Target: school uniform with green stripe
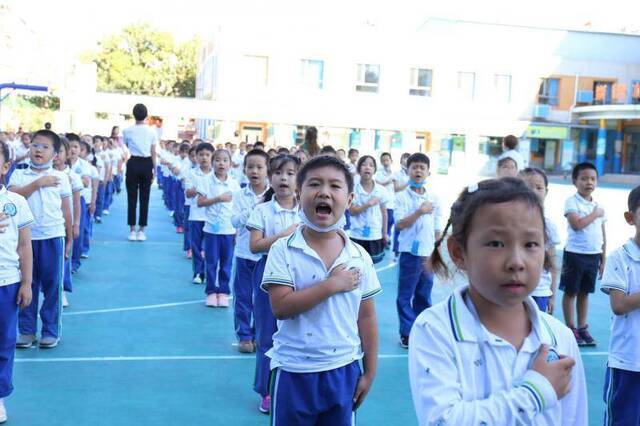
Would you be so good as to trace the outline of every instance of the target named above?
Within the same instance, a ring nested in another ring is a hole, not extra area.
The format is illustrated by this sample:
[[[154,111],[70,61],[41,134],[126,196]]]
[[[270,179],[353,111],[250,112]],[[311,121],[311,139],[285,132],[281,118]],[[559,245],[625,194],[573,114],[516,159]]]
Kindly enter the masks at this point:
[[[420,425],[434,424],[451,425],[472,424],[476,425],[521,424],[550,425],[588,425],[588,415],[585,377],[579,351],[573,333],[555,318],[540,311],[531,296],[524,301],[533,328],[518,351],[510,343],[488,331],[480,322],[473,303],[468,295],[468,285],[455,290],[448,299],[426,310],[416,319],[410,335],[409,350],[409,374],[414,405]],[[576,363],[572,371],[571,391],[559,401],[550,382],[531,367],[541,344],[547,344],[559,354],[574,358]]]

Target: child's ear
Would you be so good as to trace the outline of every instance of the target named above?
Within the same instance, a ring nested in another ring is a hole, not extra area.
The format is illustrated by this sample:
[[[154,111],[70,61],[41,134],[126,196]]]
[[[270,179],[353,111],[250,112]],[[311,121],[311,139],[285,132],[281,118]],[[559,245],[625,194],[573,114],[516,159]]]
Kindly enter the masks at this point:
[[[634,216],[632,212],[630,212],[626,211],[625,213],[624,211],[624,217],[626,221],[629,225],[635,225]]]
[[[465,261],[464,250],[462,246],[453,238],[447,238],[447,248],[450,256],[452,260],[458,269],[465,270]]]
[[[346,209],[348,209],[350,208],[354,198],[354,193],[352,192],[350,192],[348,196],[347,201]]]

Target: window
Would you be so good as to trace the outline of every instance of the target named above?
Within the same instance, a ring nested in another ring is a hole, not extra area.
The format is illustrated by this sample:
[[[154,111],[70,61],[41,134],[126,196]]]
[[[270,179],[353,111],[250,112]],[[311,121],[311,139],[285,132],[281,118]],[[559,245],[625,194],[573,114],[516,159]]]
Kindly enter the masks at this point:
[[[303,86],[314,89],[323,89],[323,81],[324,61],[320,60],[301,59],[301,82]]]
[[[631,88],[632,88],[631,93],[631,103],[634,104],[640,104],[640,81],[636,80],[635,79],[632,83]]]
[[[244,78],[243,85],[253,88],[265,87],[268,82],[268,57],[264,56],[246,55],[245,54],[243,68]]]
[[[358,64],[357,69],[356,87],[356,91],[363,92],[377,93],[379,88],[380,66],[371,64]]]
[[[594,100],[594,104],[612,104],[612,95],[613,83],[609,81],[595,81],[593,84]]]
[[[431,97],[432,75],[432,70],[428,69],[418,68],[411,68],[410,75],[410,85],[409,94],[416,96],[424,96]]]
[[[557,106],[558,104],[559,84],[560,80],[556,78],[546,78],[542,80],[540,85],[538,97],[538,104],[545,104],[553,106]]]
[[[496,74],[494,77],[494,84],[496,95],[496,100],[500,102],[509,103],[511,100],[511,75]]]
[[[458,79],[457,86],[459,95],[461,99],[468,100],[473,100],[475,95],[475,73],[471,72],[458,72]]]

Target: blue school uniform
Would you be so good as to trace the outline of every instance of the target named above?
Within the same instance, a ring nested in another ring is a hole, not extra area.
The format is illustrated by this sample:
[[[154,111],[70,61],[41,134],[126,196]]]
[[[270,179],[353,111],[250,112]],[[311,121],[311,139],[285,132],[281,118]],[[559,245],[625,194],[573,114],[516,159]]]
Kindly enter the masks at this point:
[[[81,257],[84,244],[84,239],[88,237],[88,230],[87,230],[89,219],[90,221],[88,206],[91,201],[91,181],[93,174],[89,163],[82,159],[77,159],[76,163],[71,165],[71,169],[82,178],[89,179],[90,182],[84,187],[81,193],[80,204],[81,210],[79,214],[80,216],[80,233],[78,237],[74,239],[71,260],[71,264],[72,272],[76,272],[81,265]]]
[[[17,337],[17,327],[18,311],[16,300],[22,277],[17,250],[19,241],[19,231],[33,224],[33,217],[26,200],[18,194],[8,191],[4,186],[0,186],[0,211],[9,217],[1,222],[9,225],[0,236],[0,258],[2,262],[2,268],[0,268],[0,399],[8,396],[13,391],[12,376],[15,348]]]
[[[190,241],[192,253],[192,258],[193,276],[200,275],[204,277],[205,273],[203,251],[203,230],[206,219],[206,207],[198,207],[197,202],[197,195],[190,200],[192,200],[192,205],[189,212],[189,227]],[[197,189],[198,186],[204,185],[204,183],[199,181],[210,179],[211,172],[205,174],[200,168],[195,168],[191,173],[187,175],[184,184],[186,189]]]
[[[36,335],[39,298],[41,290],[45,296],[39,312],[42,323],[42,337],[48,337],[59,338],[61,333],[61,293],[63,284],[65,221],[61,205],[64,199],[71,197],[71,189],[67,175],[63,172],[57,171],[50,168],[40,172],[29,168],[22,170],[16,170],[8,187],[22,187],[29,184],[42,176],[52,175],[58,177],[59,182],[58,186],[41,188],[33,192],[27,200],[35,220],[31,228],[33,256],[33,274],[32,285],[33,299],[29,306],[20,310],[18,326],[21,335]]]
[[[81,192],[84,188],[81,177],[68,167],[67,166],[63,172],[67,174],[73,195]],[[63,287],[64,291],[69,292],[73,290],[71,269],[71,258],[69,258],[64,260],[63,283]],[[74,223],[81,219],[77,216],[81,213],[74,211],[74,205],[72,197],[70,203],[71,216]]]
[[[269,394],[270,361],[266,354],[273,345],[273,335],[276,331],[276,320],[272,312],[268,294],[260,290],[268,255],[263,252],[255,267],[253,275],[253,307],[256,342],[256,367],[254,383],[254,390],[263,397]],[[254,209],[249,218],[246,226],[249,231],[254,230],[262,231],[264,236],[268,237],[278,234],[295,223],[299,223],[298,206],[291,209],[284,209],[274,198],[268,202],[260,204]]]
[[[219,202],[206,208],[206,219],[203,229],[204,241],[206,285],[205,291],[207,295],[214,294],[231,294],[229,285],[233,255],[233,245],[235,230],[230,220],[233,215],[233,201]],[[196,191],[207,198],[212,198],[227,193],[233,193],[240,189],[238,183],[230,176],[224,181],[217,178],[213,173],[206,179],[199,179]]]

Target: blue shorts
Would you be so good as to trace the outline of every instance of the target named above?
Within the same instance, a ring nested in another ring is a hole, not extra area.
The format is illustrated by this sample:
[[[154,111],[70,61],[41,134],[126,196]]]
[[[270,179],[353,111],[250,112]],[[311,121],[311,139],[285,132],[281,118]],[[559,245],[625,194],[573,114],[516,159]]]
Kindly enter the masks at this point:
[[[606,371],[604,390],[604,400],[606,407],[604,424],[624,426],[629,425],[640,425],[640,372],[624,370],[608,367]]]
[[[598,273],[601,258],[601,254],[583,254],[564,251],[563,255],[561,276],[559,288],[566,293],[570,294],[585,293],[593,293],[595,290],[595,285]]]
[[[353,409],[353,398],[361,372],[359,362],[355,361],[347,365],[333,370],[311,373],[291,373],[278,368],[272,371],[271,400],[271,426],[346,426],[355,424],[355,413]]]
[[[540,311],[545,312],[549,311],[548,310],[548,304],[550,297],[548,296],[532,296],[538,307]]]

